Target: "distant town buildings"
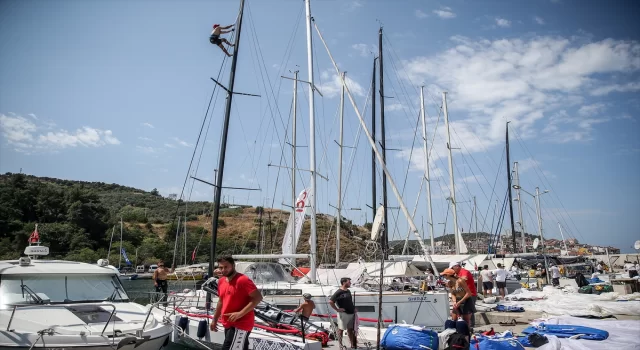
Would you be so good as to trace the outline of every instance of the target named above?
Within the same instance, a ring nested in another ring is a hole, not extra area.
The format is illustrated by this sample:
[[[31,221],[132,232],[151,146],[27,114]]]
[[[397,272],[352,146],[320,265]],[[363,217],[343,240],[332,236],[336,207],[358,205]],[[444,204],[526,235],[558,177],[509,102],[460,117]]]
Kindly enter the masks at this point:
[[[615,247],[607,246],[600,246],[581,243],[575,238],[567,239],[563,244],[562,240],[552,238],[544,240],[544,246],[541,241],[536,250],[539,253],[545,252],[549,254],[574,256],[589,255],[615,254],[620,254],[620,249]],[[488,253],[490,241],[486,233],[479,233],[477,240],[474,233],[466,233],[464,236],[465,245],[470,253]],[[513,243],[511,235],[502,235],[492,246],[492,252],[499,254],[511,252]],[[448,239],[442,240],[435,242],[435,254],[451,254],[455,251],[452,235],[448,235]],[[526,252],[534,252],[533,245],[536,236],[527,236],[525,240],[526,248]],[[519,232],[516,235],[516,248],[517,252],[522,252],[522,239]]]

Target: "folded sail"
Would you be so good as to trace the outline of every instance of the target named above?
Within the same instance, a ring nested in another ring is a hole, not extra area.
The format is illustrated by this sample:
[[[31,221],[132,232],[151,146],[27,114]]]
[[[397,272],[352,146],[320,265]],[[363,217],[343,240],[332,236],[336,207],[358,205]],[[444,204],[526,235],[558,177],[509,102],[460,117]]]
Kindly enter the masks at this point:
[[[300,237],[306,214],[306,208],[312,194],[310,189],[304,189],[297,198],[295,207],[289,218],[282,246],[282,254],[295,254],[298,242]],[[280,259],[280,263],[286,263],[287,259]]]

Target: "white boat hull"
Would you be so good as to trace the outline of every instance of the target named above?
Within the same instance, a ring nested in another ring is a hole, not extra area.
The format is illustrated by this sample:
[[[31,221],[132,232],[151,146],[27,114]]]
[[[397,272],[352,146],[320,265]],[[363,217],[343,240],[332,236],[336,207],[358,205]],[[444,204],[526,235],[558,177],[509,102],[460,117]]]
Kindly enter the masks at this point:
[[[438,331],[443,330],[444,324],[450,315],[449,298],[445,292],[418,294],[406,292],[383,292],[382,317],[388,323],[409,323],[430,328]],[[291,310],[297,308],[303,301],[301,294],[308,293],[312,295],[316,306],[314,313],[321,315],[334,315],[335,311],[329,306],[329,299],[337,287],[322,287],[311,285],[292,285],[289,290],[279,289],[284,293],[288,290],[293,295],[270,295],[268,286],[262,286],[264,301],[284,310]],[[378,320],[378,293],[365,291],[352,291],[354,302],[360,318]],[[195,292],[176,294],[175,305],[180,305],[179,307],[186,310],[192,307],[205,308],[206,293],[202,291]],[[213,297],[212,306],[216,306],[217,298]]]

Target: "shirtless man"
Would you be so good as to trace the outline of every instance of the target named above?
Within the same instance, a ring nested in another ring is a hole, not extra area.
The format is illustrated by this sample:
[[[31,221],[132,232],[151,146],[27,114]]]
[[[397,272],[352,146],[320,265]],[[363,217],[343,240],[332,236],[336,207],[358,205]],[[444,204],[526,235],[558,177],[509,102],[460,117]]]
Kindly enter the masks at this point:
[[[154,272],[152,277],[157,293],[161,292],[164,294],[163,298],[164,302],[164,306],[167,306],[168,293],[168,289],[167,276],[172,271],[165,266],[163,261],[157,261],[158,268]]]
[[[300,318],[305,319],[303,320],[308,321],[312,314],[314,309],[315,309],[315,304],[310,293],[304,293],[303,296],[304,301],[298,308],[294,310],[294,313],[300,313]]]
[[[211,31],[210,40],[211,44],[216,45],[222,49],[225,54],[229,57],[231,57],[231,55],[222,44],[224,43],[232,47],[235,46],[224,38],[220,38],[220,35],[228,33],[235,30],[234,29],[226,30],[232,28],[233,24],[228,26],[222,27],[218,24],[214,24],[212,33]]]

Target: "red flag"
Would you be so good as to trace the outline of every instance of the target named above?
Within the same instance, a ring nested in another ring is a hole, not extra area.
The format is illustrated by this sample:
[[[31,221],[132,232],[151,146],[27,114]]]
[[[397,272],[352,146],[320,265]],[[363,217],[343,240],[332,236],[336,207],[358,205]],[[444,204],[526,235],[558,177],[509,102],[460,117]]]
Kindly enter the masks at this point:
[[[197,246],[196,249],[195,247],[192,253],[192,262],[195,262],[197,250]]]
[[[33,231],[28,240],[29,243],[39,243],[39,234],[37,229],[37,225],[36,223],[35,227],[34,231]]]

